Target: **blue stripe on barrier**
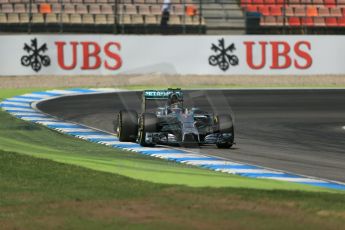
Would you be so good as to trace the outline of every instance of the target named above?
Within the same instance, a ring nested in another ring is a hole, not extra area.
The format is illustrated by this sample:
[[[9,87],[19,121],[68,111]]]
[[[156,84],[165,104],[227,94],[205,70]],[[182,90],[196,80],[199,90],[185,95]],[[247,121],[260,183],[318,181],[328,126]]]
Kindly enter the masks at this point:
[[[103,141],[119,141],[115,138],[106,138],[108,139],[100,138],[92,138],[82,137],[86,140],[88,140],[94,142],[98,142],[96,143]]]
[[[137,148],[141,147],[140,145],[135,143],[131,144],[124,144],[118,143],[120,144],[115,144],[111,145],[114,147],[123,148],[135,148],[133,149],[134,151],[136,147]]]
[[[41,100],[42,98],[43,97],[39,97],[25,96],[17,96],[13,98],[16,98],[29,99],[33,101]]]
[[[29,121],[37,123],[37,122],[41,122],[48,121],[42,118],[41,119],[39,118],[35,119],[26,120]]]
[[[81,93],[88,93],[99,92],[99,91],[87,89],[75,88],[73,89],[69,89],[68,91],[78,92]]]
[[[248,165],[211,165],[209,166],[203,165],[203,167],[211,169],[260,169],[259,167]]]
[[[92,131],[88,132],[65,132],[72,135],[79,136],[87,137],[89,135],[105,135],[104,133],[97,131],[91,132]]]
[[[157,150],[159,151],[153,150],[141,150],[140,153],[147,154],[147,155],[158,154],[183,154],[187,153],[181,150],[178,150],[168,149],[166,150]]]
[[[2,103],[1,102],[0,107],[16,108],[28,108],[32,109],[30,105],[15,105]]]
[[[63,133],[67,135],[73,136],[76,137],[78,136],[68,132],[61,132]]]
[[[166,159],[171,159],[179,162],[183,161],[187,161],[200,160],[213,160],[217,158],[207,157],[208,158],[202,157],[196,157],[194,158],[168,158]]]
[[[40,115],[36,114],[38,115],[15,115],[16,117],[23,118],[27,118],[29,117],[32,118],[30,117],[35,118],[51,118],[51,117],[44,115]]]
[[[13,97],[15,98],[11,98],[11,100],[5,100],[8,102],[12,102],[23,103],[27,103],[31,104],[33,102],[37,100],[38,99],[23,98],[19,98]],[[21,100],[24,99],[26,100]]]
[[[32,111],[23,111],[11,109],[7,110],[5,110],[9,113],[19,113],[17,112],[24,113],[29,113],[27,114],[38,113],[36,111],[32,109]]]
[[[238,173],[242,176],[257,178],[260,177],[273,177],[290,178],[303,178],[303,177],[296,175],[289,174],[285,173],[280,174],[268,173]]]
[[[345,190],[345,185],[326,182],[327,183],[321,183],[305,182],[300,182],[298,183],[304,184],[316,186],[328,188],[332,189]]]
[[[142,148],[142,146],[140,144],[133,142],[129,143],[121,143],[115,144],[113,145],[117,145],[121,147],[122,148],[129,148],[127,149],[133,148],[133,150],[140,148]]]
[[[55,96],[59,96],[62,94],[50,92],[34,92],[30,94],[34,95],[35,95],[35,94],[39,96],[40,95],[45,95],[53,97]]]
[[[25,103],[29,105],[30,105],[31,102],[18,100],[5,100],[1,102],[4,103],[9,103],[7,102],[12,103]]]
[[[52,128],[83,128],[83,127],[78,125],[72,124],[67,125],[55,124],[48,124],[50,125],[45,125]]]

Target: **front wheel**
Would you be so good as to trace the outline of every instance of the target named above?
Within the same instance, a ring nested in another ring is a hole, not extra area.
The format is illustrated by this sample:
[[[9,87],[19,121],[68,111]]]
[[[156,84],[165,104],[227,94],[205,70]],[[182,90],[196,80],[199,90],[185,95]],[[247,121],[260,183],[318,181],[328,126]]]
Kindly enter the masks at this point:
[[[117,126],[115,126],[120,143],[121,142],[135,142],[137,137],[137,132],[138,126],[137,122],[138,120],[138,116],[136,112],[134,111],[120,111],[117,116]]]
[[[220,135],[225,136],[221,138],[226,138],[226,141],[221,141],[216,144],[218,148],[231,148],[234,142],[234,127],[232,119],[233,118],[229,115],[218,115],[216,121],[217,119],[217,131],[218,131]]]
[[[138,139],[140,145],[146,147],[151,147],[155,145],[153,142],[147,142],[146,139],[146,133],[152,133],[157,132],[157,128],[158,120],[156,115],[152,113],[144,113],[140,116],[139,120]]]

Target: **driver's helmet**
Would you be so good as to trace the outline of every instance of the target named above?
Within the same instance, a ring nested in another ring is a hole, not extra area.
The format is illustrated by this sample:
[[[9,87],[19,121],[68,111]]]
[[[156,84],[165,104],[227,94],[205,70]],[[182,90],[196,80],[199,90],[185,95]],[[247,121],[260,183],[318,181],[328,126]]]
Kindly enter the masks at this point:
[[[168,102],[168,106],[175,106],[180,104],[180,100],[178,95],[176,93],[172,93],[169,95]]]
[[[168,102],[168,105],[172,105],[178,103],[179,101],[178,97],[175,93],[171,93],[173,94],[170,94]]]
[[[167,103],[168,109],[168,113],[175,113],[177,114],[182,112],[182,103],[180,97],[175,93],[171,93],[169,96]]]

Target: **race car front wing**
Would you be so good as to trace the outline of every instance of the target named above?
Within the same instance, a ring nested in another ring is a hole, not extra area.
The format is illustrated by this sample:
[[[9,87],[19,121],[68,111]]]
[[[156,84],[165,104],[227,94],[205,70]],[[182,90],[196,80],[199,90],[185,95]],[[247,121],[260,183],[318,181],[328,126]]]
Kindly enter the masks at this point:
[[[219,144],[232,143],[233,138],[232,137],[232,133],[214,133],[206,135],[203,142],[200,140],[200,136],[195,134],[196,133],[185,133],[183,134],[183,138],[179,140],[175,135],[168,133],[157,132],[153,132],[151,133],[147,132],[145,138],[145,142],[149,144],[175,144],[190,143],[192,142],[202,144]]]

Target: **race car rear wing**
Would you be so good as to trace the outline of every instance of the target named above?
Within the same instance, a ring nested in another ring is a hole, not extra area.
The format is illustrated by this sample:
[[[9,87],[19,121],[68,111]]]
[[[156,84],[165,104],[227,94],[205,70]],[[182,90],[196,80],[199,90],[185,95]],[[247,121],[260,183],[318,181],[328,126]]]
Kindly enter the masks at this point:
[[[166,90],[146,90],[143,92],[142,101],[142,111],[145,112],[146,110],[146,101],[149,100],[168,100],[170,95],[171,94],[173,93],[177,95],[178,96],[180,101],[183,101],[183,94],[180,88],[169,88]]]

